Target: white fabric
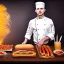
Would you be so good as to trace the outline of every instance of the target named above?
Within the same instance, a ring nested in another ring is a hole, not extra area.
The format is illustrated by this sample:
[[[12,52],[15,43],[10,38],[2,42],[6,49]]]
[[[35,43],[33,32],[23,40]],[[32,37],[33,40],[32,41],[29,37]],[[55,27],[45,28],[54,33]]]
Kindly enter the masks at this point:
[[[43,2],[37,2],[35,3],[36,9],[39,8],[45,8],[45,3]]]
[[[53,22],[51,19],[44,16],[42,19],[39,19],[35,18],[31,20],[30,21],[28,25],[27,32],[26,30],[25,38],[28,38],[30,41],[32,33],[33,33],[33,41],[35,42],[39,42],[39,41],[47,36],[52,40],[54,39],[55,30]]]

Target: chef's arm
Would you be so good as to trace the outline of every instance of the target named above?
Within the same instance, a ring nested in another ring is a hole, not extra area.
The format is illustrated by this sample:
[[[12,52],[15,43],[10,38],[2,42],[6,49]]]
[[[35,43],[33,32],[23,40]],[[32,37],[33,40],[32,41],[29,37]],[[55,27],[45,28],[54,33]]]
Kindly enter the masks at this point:
[[[39,41],[40,42],[36,44],[39,46],[41,46],[43,44],[47,44],[45,42],[49,40],[50,38],[46,36],[47,37],[45,37]]]
[[[39,41],[40,42],[36,45],[40,45],[45,44],[45,42],[50,40],[51,39],[47,36],[45,37]]]
[[[49,28],[49,33],[46,35],[51,39],[49,40],[54,40],[55,30],[54,24],[52,22],[50,29]]]
[[[47,36],[41,40],[44,42],[49,40],[51,39]]]
[[[31,37],[33,30],[31,20],[28,25],[27,32],[26,30],[25,38],[22,44],[28,43],[26,42],[31,39]]]

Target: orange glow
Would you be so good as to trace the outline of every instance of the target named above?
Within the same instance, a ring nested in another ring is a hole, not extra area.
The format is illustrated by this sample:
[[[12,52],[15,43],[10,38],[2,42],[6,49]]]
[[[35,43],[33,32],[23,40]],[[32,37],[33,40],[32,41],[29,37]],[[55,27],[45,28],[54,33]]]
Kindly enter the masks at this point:
[[[3,44],[3,42],[6,37],[10,32],[10,16],[8,12],[7,14],[7,8],[2,4],[0,4],[0,44]]]

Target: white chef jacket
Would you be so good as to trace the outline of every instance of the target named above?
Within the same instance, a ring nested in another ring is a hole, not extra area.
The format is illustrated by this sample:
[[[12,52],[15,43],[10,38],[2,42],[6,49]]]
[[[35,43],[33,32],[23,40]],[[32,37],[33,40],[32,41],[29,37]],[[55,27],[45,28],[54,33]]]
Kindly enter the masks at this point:
[[[39,41],[47,36],[52,40],[54,39],[55,30],[54,25],[52,19],[49,18],[44,16],[42,19],[38,19],[37,17],[31,20],[30,21],[28,25],[27,32],[26,30],[25,38],[29,39],[30,41],[31,37],[31,36],[33,32],[33,40],[35,43],[35,44],[39,42]],[[47,43],[49,42],[47,41],[46,41]]]

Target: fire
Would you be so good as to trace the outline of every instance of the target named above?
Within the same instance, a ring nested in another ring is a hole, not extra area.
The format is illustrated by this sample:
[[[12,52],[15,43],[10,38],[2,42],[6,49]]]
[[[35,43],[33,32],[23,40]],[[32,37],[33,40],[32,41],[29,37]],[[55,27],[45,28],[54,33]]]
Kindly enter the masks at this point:
[[[0,45],[4,43],[3,42],[7,35],[11,32],[10,29],[10,16],[8,12],[7,13],[7,8],[2,4],[0,4]]]

